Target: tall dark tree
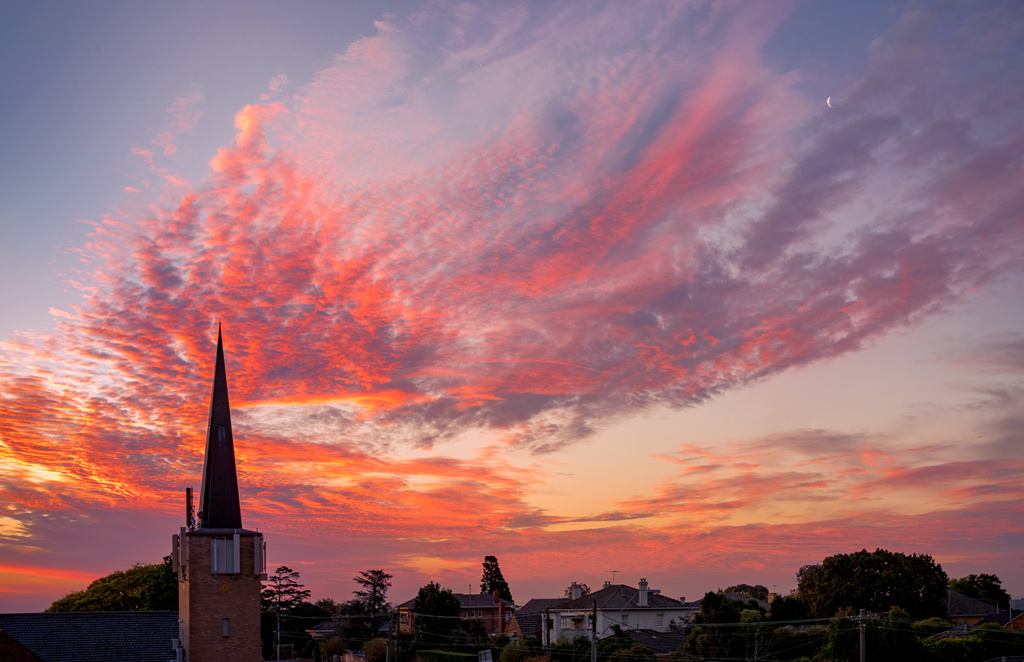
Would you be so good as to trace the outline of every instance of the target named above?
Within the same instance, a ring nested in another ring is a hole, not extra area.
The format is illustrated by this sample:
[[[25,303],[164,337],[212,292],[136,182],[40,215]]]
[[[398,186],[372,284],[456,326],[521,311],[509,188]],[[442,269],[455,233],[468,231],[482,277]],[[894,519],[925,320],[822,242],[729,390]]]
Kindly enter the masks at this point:
[[[489,555],[484,558],[483,565],[483,571],[480,590],[484,594],[491,594],[497,590],[499,597],[507,600],[512,601],[512,596],[508,584],[505,580],[499,567],[497,558],[493,555]]]
[[[353,580],[362,586],[362,589],[353,592],[358,602],[369,616],[369,627],[371,636],[375,636],[380,632],[382,623],[386,620],[388,611],[387,592],[392,584],[391,580],[393,575],[379,569],[373,569],[366,571],[362,571]]]
[[[420,588],[414,602],[414,618],[415,630],[414,643],[419,647],[450,643],[452,631],[460,624],[461,604],[450,588],[442,588],[433,581]]]
[[[263,612],[261,619],[261,629],[264,643],[277,646],[279,655],[282,636],[281,614],[302,616],[307,614],[298,613],[303,607],[308,605],[307,601],[311,594],[299,581],[300,573],[286,566],[280,566],[268,577],[267,584],[263,589],[261,595],[261,604]],[[285,627],[286,635],[289,628]]]
[[[971,574],[962,578],[949,580],[948,588],[964,595],[989,603],[1002,609],[1007,607],[1011,597],[1008,592],[1003,589],[999,577],[993,574]]]
[[[930,555],[906,554],[877,549],[873,553],[863,550],[854,553],[829,556],[818,566],[804,566],[797,574],[799,597],[807,601],[814,615],[819,618],[831,617],[844,608],[886,612],[895,606],[905,609],[915,619],[945,615],[948,576]]]
[[[311,593],[303,584],[299,582],[300,573],[286,566],[279,566],[274,573],[268,577],[267,584],[262,590],[261,599],[263,609],[267,611],[279,611],[283,613],[291,612],[299,606],[310,597]]]

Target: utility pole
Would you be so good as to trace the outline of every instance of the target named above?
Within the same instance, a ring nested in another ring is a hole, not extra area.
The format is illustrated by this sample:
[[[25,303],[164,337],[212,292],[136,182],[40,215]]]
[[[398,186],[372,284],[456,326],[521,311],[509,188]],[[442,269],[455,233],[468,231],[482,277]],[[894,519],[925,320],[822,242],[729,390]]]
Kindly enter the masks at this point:
[[[591,644],[591,662],[597,662],[597,610],[596,599],[593,600],[592,621]]]
[[[545,627],[547,648],[548,658],[548,662],[552,662],[551,635],[551,631],[550,608],[545,608]]]
[[[858,621],[859,635],[859,642],[860,662],[865,662],[866,649],[866,620],[868,620],[865,609],[859,609],[859,617],[854,617],[852,620]]]

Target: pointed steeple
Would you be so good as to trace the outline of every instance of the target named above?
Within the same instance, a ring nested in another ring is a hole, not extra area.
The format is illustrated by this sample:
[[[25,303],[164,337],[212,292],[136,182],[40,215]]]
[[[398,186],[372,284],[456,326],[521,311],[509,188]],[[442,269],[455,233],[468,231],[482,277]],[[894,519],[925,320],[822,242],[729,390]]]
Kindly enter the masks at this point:
[[[241,514],[232,436],[225,364],[221,334],[219,324],[215,371],[201,490],[200,511],[200,528],[219,528],[242,529]]]

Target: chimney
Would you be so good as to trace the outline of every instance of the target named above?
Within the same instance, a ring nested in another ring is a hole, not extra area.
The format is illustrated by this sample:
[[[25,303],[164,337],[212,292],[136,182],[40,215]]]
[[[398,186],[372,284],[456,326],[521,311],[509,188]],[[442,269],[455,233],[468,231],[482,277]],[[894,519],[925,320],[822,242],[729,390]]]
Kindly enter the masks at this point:
[[[612,585],[611,581],[607,580],[605,580],[603,586],[603,588],[607,588],[611,586]]]
[[[501,604],[501,600],[499,591],[498,590],[494,590],[492,594],[493,595],[493,599],[495,604]]]
[[[641,578],[639,584],[639,606],[644,607],[648,606],[648,584],[646,579]]]
[[[572,594],[572,599],[575,600],[582,598],[582,589],[581,585],[577,582],[572,582],[571,586]]]

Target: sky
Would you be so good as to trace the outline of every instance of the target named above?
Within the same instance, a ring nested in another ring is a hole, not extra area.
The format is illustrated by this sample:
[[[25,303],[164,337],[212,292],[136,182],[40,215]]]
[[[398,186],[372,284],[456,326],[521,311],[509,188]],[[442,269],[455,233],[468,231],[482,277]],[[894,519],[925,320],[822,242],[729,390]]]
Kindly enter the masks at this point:
[[[161,560],[184,519],[183,488],[200,484],[218,322],[223,326],[244,525],[266,533],[269,565],[296,568],[316,598],[351,599],[358,571],[381,567],[395,576],[390,598],[402,602],[431,580],[460,592],[478,591],[484,555],[495,555],[517,601],[558,596],[572,582],[649,583],[667,596],[692,598],[740,582],[790,591],[800,566],[864,548],[933,555],[951,577],[994,572],[1014,597],[1024,595],[1024,294],[1024,7],[1012,2],[451,2],[426,2],[32,3],[3,9],[0,135],[0,611],[36,611],[108,572]]]

